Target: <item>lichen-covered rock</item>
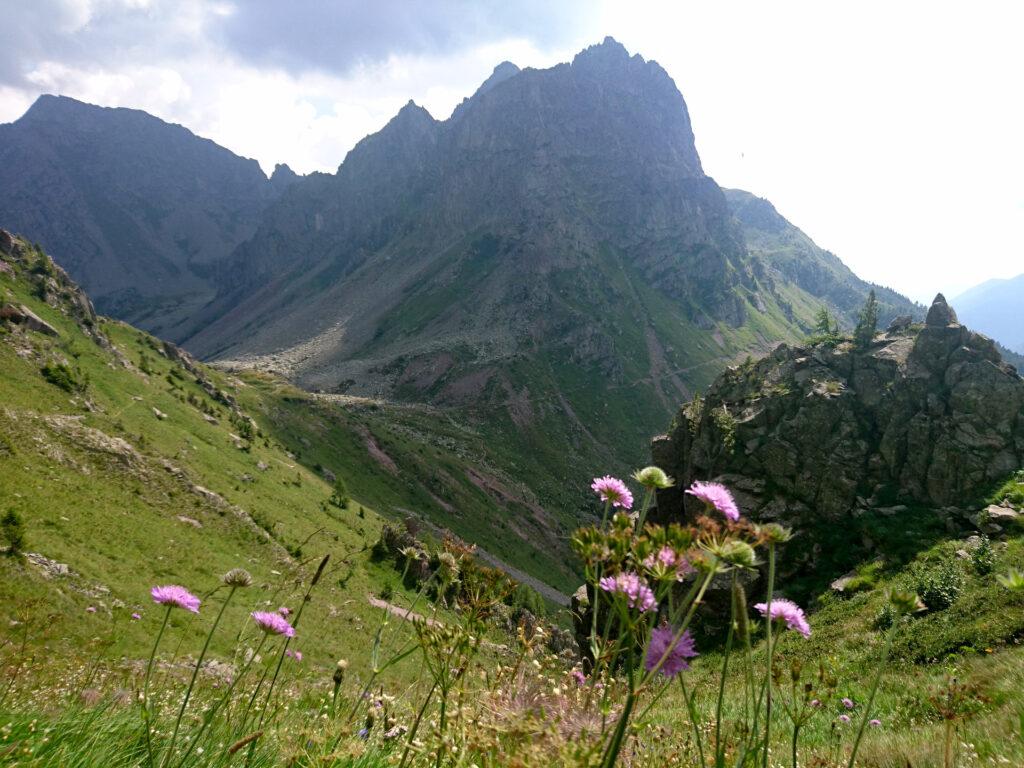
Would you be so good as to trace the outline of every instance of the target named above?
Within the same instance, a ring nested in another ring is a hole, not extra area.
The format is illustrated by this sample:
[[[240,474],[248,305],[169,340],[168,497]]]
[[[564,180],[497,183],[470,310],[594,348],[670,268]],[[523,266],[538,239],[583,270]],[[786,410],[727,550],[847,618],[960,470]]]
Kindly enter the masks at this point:
[[[868,350],[856,351],[851,345],[796,347],[783,345],[758,362],[730,369],[711,386],[703,400],[683,407],[670,433],[654,439],[654,461],[679,480],[678,486],[658,494],[659,515],[666,520],[684,516],[694,502],[681,492],[691,481],[716,478],[733,488],[742,508],[755,519],[776,519],[810,535],[869,510],[900,503],[929,508],[970,507],[996,483],[1024,465],[1024,380],[1001,359],[993,341],[956,323],[956,316],[940,294],[932,306],[925,326],[898,327],[877,338]]]

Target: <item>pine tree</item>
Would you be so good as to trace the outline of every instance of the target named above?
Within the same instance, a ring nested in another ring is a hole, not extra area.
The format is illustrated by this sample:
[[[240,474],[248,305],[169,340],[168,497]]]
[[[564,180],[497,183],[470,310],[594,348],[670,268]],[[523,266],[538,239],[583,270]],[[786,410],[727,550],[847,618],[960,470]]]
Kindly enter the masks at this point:
[[[877,327],[879,311],[875,293],[873,289],[869,292],[867,300],[859,315],[859,319],[854,332],[854,344],[859,349],[866,349],[873,340]]]
[[[823,343],[829,346],[836,346],[841,340],[838,322],[834,315],[828,310],[827,306],[822,305],[816,314],[813,329],[808,341],[813,344]]]
[[[333,489],[333,493],[331,497],[330,502],[336,506],[344,509],[350,501],[350,497],[347,485],[341,477],[337,477]]]

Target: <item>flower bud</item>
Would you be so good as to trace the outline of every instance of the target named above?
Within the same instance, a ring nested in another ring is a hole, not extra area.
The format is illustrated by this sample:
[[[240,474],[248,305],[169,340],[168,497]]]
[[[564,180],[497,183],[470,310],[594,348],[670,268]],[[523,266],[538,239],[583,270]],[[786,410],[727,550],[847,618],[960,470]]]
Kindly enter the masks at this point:
[[[649,489],[665,489],[671,487],[674,482],[664,471],[654,465],[635,471],[632,477],[640,484]]]
[[[252,577],[250,573],[244,569],[240,568],[233,568],[222,576],[222,583],[228,586],[236,588],[243,588],[251,586],[252,582]]]
[[[726,542],[721,546],[716,554],[725,562],[741,567],[752,568],[757,564],[756,554],[752,546],[746,542],[739,540],[732,540]]]

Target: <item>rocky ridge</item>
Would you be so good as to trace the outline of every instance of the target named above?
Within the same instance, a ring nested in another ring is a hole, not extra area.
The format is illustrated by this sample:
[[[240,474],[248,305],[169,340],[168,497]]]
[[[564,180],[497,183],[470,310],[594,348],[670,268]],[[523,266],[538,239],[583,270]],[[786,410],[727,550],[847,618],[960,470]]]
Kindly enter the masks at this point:
[[[782,345],[757,363],[730,368],[715,381],[704,397],[682,407],[669,433],[653,440],[653,460],[679,479],[677,487],[658,494],[658,515],[669,519],[697,512],[695,503],[679,491],[695,480],[717,479],[734,489],[744,510],[757,520],[782,522],[802,533],[805,564],[816,565],[824,529],[841,530],[849,520],[869,514],[900,515],[915,507],[929,509],[953,530],[980,528],[994,534],[1018,514],[1014,509],[978,515],[984,497],[1024,464],[1024,380],[1002,360],[992,340],[959,324],[955,313],[940,294],[929,310],[925,325],[897,321],[863,351],[846,342],[835,347]],[[841,541],[838,546],[853,549],[861,542]]]

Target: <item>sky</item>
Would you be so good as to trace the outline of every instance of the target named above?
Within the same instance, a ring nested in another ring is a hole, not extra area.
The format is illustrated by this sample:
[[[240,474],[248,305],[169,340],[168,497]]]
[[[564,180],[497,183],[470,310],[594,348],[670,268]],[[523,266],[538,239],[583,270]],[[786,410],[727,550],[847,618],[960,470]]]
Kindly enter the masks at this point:
[[[505,59],[522,66],[551,67],[608,35],[669,71],[687,102],[705,171],[725,187],[740,187],[770,200],[782,214],[866,279],[894,288],[923,303],[942,290],[949,298],[984,280],[1024,273],[1024,45],[1024,2],[820,2],[597,0],[202,0],[0,0],[6,35],[0,50],[0,122],[14,121],[43,93],[58,93],[101,105],[139,108],[211,139],[241,155],[256,158],[268,173],[281,161],[299,172],[334,171],[357,140],[381,128],[410,98],[442,120]]]

